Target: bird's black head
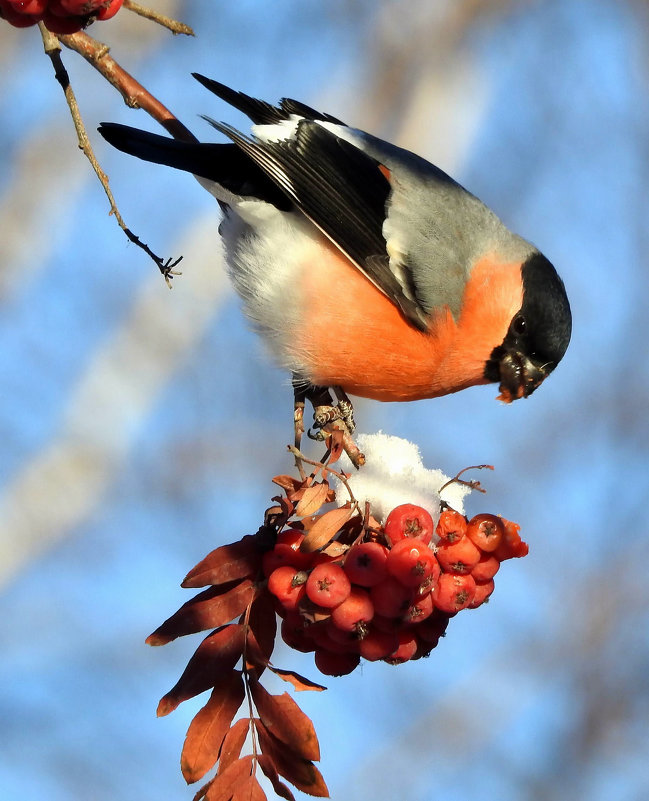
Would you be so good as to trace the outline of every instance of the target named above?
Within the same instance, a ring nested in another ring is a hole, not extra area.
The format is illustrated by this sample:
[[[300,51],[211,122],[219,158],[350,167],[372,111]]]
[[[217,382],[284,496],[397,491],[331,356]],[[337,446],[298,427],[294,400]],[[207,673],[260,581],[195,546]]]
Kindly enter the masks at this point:
[[[489,381],[500,382],[500,399],[508,402],[523,397],[528,397],[557,365],[563,356],[570,341],[572,322],[570,307],[563,283],[552,264],[537,251],[527,259],[521,270],[523,286],[523,301],[520,309],[513,318],[503,342],[493,350],[485,368],[485,376]]]

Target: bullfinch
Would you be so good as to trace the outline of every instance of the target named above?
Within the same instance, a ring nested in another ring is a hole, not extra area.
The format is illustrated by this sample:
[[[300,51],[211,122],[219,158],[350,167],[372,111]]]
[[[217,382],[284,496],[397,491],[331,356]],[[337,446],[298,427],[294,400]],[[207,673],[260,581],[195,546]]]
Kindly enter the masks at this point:
[[[205,117],[229,142],[220,144],[179,141],[117,124],[103,123],[99,130],[114,147],[143,159],[188,171],[220,202],[224,215],[220,228],[230,275],[248,314],[281,365],[291,370],[296,386],[332,388],[380,401],[407,401],[440,396],[480,384],[499,382],[500,399],[506,402],[529,396],[555,368],[566,351],[571,333],[571,312],[564,285],[550,261],[526,240],[509,231],[491,210],[436,166],[418,156],[288,98],[274,106],[195,73],[194,78],[220,98],[246,114],[253,123],[249,134]]]

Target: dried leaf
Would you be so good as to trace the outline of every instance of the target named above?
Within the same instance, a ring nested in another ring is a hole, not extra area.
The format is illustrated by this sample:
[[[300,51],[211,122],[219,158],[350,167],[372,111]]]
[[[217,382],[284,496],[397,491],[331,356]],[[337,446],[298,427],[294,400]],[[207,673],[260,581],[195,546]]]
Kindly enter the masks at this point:
[[[204,798],[208,791],[210,786],[214,781],[214,777],[201,787],[193,797],[193,801],[200,801]]]
[[[293,492],[302,486],[302,481],[289,475],[278,475],[273,478],[272,482],[279,486],[287,492]]]
[[[216,776],[212,781],[205,797],[206,801],[230,801],[235,795],[239,786],[246,781],[253,774],[253,759],[252,755],[248,755],[234,762],[222,773]]]
[[[340,556],[349,550],[350,546],[342,543],[337,540],[331,543],[321,551],[327,555],[335,558]]]
[[[329,490],[328,482],[324,481],[313,484],[305,489],[299,502],[295,510],[295,515],[301,517],[311,515],[317,512],[325,501]]]
[[[352,509],[346,506],[330,510],[319,517],[319,518],[309,530],[301,544],[300,550],[306,552],[313,552],[326,545],[335,535],[343,524],[347,522],[352,515]]]
[[[247,716],[235,722],[226,734],[221,747],[219,755],[219,762],[217,775],[222,773],[234,762],[238,760],[250,728],[250,720]]]
[[[343,444],[343,431],[335,427],[331,432],[330,438],[327,444],[330,450],[330,456],[329,454],[328,464],[331,465],[338,461],[343,452],[344,447]]]
[[[255,775],[250,775],[236,786],[232,801],[267,801],[267,798]]]
[[[246,647],[245,651],[246,657],[246,668],[251,671],[259,678],[268,664],[273,651],[277,629],[277,618],[273,598],[265,587],[252,604],[248,618],[248,625]]]
[[[268,732],[284,744],[297,755],[305,760],[320,760],[319,744],[312,721],[299,707],[289,694],[272,695],[256,680],[251,683],[252,696],[260,718]]]
[[[157,711],[158,716],[164,716],[176,709],[179,704],[213,687],[215,681],[219,676],[232,670],[242,655],[244,644],[244,627],[239,624],[232,624],[218,629],[203,640],[187,665],[176,685],[160,700]]]
[[[328,790],[320,772],[311,761],[303,759],[293,752],[284,744],[272,736],[265,728],[259,719],[255,719],[255,724],[262,753],[269,757],[280,775],[284,777],[298,789],[308,794],[319,797],[328,797]]]
[[[264,773],[271,783],[276,794],[287,801],[295,801],[295,797],[289,788],[279,779],[279,775],[272,759],[266,754],[258,754],[258,763]]]
[[[323,691],[327,689],[325,686],[318,684],[296,672],[277,668],[269,665],[270,670],[283,680],[293,685],[296,691],[306,691],[310,690],[315,691]]]
[[[197,713],[189,727],[181,755],[181,770],[187,783],[195,782],[204,776],[207,771],[211,769],[217,760],[222,743],[234,716],[242,703],[245,695],[242,673],[234,670],[218,679],[207,704]],[[209,798],[212,788],[207,793]]]
[[[240,541],[219,547],[210,553],[189,572],[181,584],[182,588],[197,588],[212,585],[225,584],[237,579],[241,579],[254,576],[260,569],[262,554],[258,546],[256,538],[252,535],[246,535]]]
[[[146,643],[153,646],[163,645],[179,637],[205,630],[217,628],[231,621],[245,610],[255,595],[256,587],[252,581],[247,579],[241,582],[209,588],[182,606],[147,638]]]

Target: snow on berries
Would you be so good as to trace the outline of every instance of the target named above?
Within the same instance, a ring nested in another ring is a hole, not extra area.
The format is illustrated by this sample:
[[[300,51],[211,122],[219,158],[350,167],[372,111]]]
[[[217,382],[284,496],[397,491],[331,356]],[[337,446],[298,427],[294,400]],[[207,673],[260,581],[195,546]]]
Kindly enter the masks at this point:
[[[0,16],[14,27],[29,27],[41,21],[51,32],[59,34],[70,34],[81,30],[96,20],[104,21],[114,17],[123,5],[123,0],[0,0]]]

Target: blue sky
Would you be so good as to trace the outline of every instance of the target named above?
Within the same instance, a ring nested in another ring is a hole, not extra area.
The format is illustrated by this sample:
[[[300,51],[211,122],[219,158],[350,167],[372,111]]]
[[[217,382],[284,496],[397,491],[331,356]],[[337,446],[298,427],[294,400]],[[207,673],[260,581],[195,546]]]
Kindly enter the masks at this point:
[[[432,658],[397,668],[375,664],[300,701],[315,720],[323,752],[322,769],[334,799],[431,798],[431,788],[461,787],[490,801],[529,797],[552,777],[574,797],[623,801],[647,797],[647,641],[646,538],[642,519],[647,492],[646,193],[647,180],[646,18],[627,3],[536,2],[479,24],[464,42],[480,84],[465,83],[466,92],[486,90],[486,109],[454,176],[553,259],[566,283],[574,311],[574,339],[562,365],[534,398],[507,408],[493,402],[493,387],[414,405],[359,403],[362,429],[382,430],[417,441],[427,464],[451,472],[484,460],[498,467],[485,481],[490,492],[469,502],[469,512],[496,511],[520,522],[532,549],[529,558],[503,567],[490,605],[457,618]],[[165,720],[154,719],[156,701],[174,683],[199,638],[153,650],[142,645],[147,634],[190,596],[178,586],[186,571],[211,548],[257,529],[272,491],[270,476],[291,469],[283,448],[290,437],[290,389],[283,374],[268,363],[231,293],[201,312],[205,319],[163,380],[126,372],[99,397],[98,420],[112,403],[129,423],[91,505],[0,586],[0,793],[6,799],[190,799],[177,765],[184,732],[198,705],[189,702]],[[172,317],[217,279],[216,254],[207,247],[204,264],[187,258],[173,292],[155,279],[153,265],[125,240],[108,217],[104,197],[82,161],[36,32],[13,36],[9,71],[0,70],[0,224],[7,221],[27,140],[34,156],[63,164],[55,185],[36,178],[18,220],[29,247],[13,248],[1,289],[0,518],[4,555],[12,550],[12,530],[2,509],[17,480],[60,438],[100,448],[116,434],[75,415],[87,375],[148,297]],[[360,125],[375,13],[361,10],[347,25],[337,24],[336,6],[247,2],[220,6],[202,1],[180,6],[197,39],[159,39],[141,59],[105,27],[115,55],[201,136],[212,136],[197,114],[227,115],[188,74],[196,70],[270,101],[288,94],[315,106],[326,95],[330,112]],[[158,252],[175,256],[194,219],[217,213],[214,202],[187,176],[135,162],[94,140],[129,225]],[[104,119],[156,126],[125,106],[83,62],[64,52],[90,130]],[[601,738],[581,743],[587,712],[598,705],[609,715]],[[73,503],[79,485],[53,482],[52,517]],[[279,652],[277,661],[318,678],[308,655]],[[130,408],[130,391],[149,381],[155,388],[137,413]],[[174,350],[166,329],[151,332],[150,352]],[[413,63],[415,76],[435,68],[424,52]],[[43,499],[26,497],[21,513],[23,521]],[[422,112],[433,134],[439,107]],[[27,227],[32,211],[44,225]]]

